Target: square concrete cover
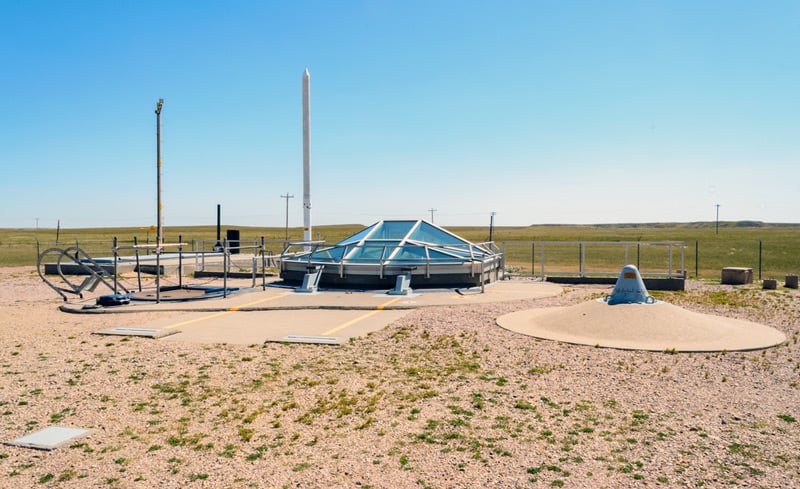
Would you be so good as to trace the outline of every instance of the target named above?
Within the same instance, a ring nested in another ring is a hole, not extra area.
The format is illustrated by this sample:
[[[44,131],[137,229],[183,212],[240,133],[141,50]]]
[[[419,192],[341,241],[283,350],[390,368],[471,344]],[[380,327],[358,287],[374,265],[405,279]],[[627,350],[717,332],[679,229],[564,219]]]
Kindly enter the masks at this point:
[[[265,342],[293,343],[316,344],[326,344],[339,346],[343,344],[346,338],[337,337],[315,336],[292,335],[288,335],[280,338],[268,339]]]
[[[75,439],[79,438],[88,434],[90,430],[86,429],[55,426],[51,426],[14,440],[6,445],[11,445],[44,450],[53,450],[70,442]]]
[[[135,336],[156,339],[175,334],[180,333],[180,330],[171,330],[147,328],[123,327],[114,328],[98,331],[93,334],[100,335],[132,336]]]

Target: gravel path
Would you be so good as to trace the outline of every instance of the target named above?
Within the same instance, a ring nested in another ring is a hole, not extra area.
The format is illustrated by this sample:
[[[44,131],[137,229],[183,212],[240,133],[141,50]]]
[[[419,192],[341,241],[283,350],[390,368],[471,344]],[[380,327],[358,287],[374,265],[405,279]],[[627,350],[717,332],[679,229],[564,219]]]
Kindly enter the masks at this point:
[[[91,335],[93,331],[111,326],[136,326],[164,317],[164,313],[144,313],[109,315],[72,315],[59,312],[60,299],[28,268],[0,269],[0,441],[5,442],[50,425],[91,428],[92,435],[51,453],[0,445],[0,487],[238,488],[253,487],[453,488],[570,487],[800,487],[800,345],[800,294],[795,290],[767,291],[690,283],[687,293],[658,293],[658,298],[693,310],[756,321],[779,329],[790,339],[782,346],[752,353],[674,354],[624,351],[561,344],[512,333],[495,326],[495,317],[520,309],[574,304],[610,289],[575,286],[559,297],[499,304],[433,308],[415,311],[381,331],[339,347],[296,345],[201,345]]]

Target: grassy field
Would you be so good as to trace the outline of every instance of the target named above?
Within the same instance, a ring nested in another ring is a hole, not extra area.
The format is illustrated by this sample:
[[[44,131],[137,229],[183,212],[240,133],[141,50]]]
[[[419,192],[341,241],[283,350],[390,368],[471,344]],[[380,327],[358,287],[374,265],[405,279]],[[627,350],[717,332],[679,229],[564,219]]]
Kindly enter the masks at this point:
[[[598,245],[590,242],[625,242],[682,241],[685,245],[685,268],[693,278],[696,269],[700,278],[719,278],[721,268],[729,266],[751,267],[758,278],[759,263],[763,278],[779,278],[800,272],[800,225],[768,225],[730,222],[721,224],[718,235],[713,223],[584,226],[562,225],[503,227],[494,227],[493,240],[500,246],[505,246],[507,264],[522,273],[540,272],[540,248],[532,247],[531,242],[559,242],[586,241],[586,261],[590,269],[618,270],[624,260],[621,245]],[[77,243],[92,256],[110,256],[113,237],[117,237],[121,245],[132,244],[135,236],[140,244],[154,241],[154,234],[146,228],[92,228],[88,229],[61,229],[58,238],[58,246],[63,248]],[[56,229],[0,229],[0,266],[36,265],[37,257],[37,239],[42,250],[56,245]],[[580,249],[578,244],[547,244],[547,269],[577,271]],[[209,250],[216,237],[216,226],[165,227],[165,241],[170,242],[190,242],[206,240],[204,249]],[[666,248],[650,245],[638,246],[628,246],[628,262],[634,263],[641,259],[641,269],[649,267],[666,272]],[[238,227],[242,241],[267,239],[270,252],[280,253],[285,228]],[[315,227],[315,236],[329,243],[334,243],[362,229],[360,224]],[[473,242],[482,242],[489,239],[488,227],[450,227],[449,230]],[[289,240],[301,240],[302,228],[289,228]],[[673,270],[680,268],[678,248],[673,251]]]

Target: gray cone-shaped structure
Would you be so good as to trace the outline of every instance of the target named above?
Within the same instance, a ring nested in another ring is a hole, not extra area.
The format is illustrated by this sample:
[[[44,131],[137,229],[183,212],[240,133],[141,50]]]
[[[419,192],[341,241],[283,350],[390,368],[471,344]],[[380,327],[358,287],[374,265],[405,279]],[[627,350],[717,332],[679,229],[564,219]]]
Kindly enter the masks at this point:
[[[611,294],[606,300],[609,305],[622,304],[651,304],[655,302],[655,299],[649,295],[639,272],[636,266],[632,265],[625,265],[622,270]]]

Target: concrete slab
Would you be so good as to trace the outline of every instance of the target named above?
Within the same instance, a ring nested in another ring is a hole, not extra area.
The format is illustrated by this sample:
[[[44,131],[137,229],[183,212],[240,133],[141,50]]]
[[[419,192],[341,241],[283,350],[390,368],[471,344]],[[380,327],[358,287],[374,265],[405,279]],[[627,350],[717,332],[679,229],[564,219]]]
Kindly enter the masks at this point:
[[[785,335],[774,328],[747,321],[692,312],[667,303],[609,305],[599,299],[572,306],[524,310],[502,316],[497,319],[497,324],[506,329],[539,338],[576,344],[634,350],[693,352],[734,351],[756,350],[774,346],[786,341]]]
[[[154,327],[168,329],[180,328],[180,333],[163,338],[163,341],[180,341],[201,343],[260,344],[269,341],[282,341],[287,336],[333,336],[342,337],[344,341],[352,337],[362,336],[381,329],[406,314],[411,310],[330,310],[318,309],[311,310],[235,311],[227,311],[208,314],[194,313],[176,318],[158,321]]]
[[[308,336],[288,335],[283,337],[274,339],[267,339],[266,342],[291,343],[314,344],[322,345],[322,344],[339,346],[344,343],[345,339],[341,337]]]
[[[91,430],[79,428],[52,426],[16,439],[5,444],[10,445],[43,450],[53,450],[73,441],[74,440],[89,434]]]
[[[179,330],[169,330],[163,329],[143,328],[119,327],[97,331],[92,334],[100,335],[123,336],[132,336],[156,339],[179,333]]]
[[[136,312],[181,311],[189,312],[202,311],[303,309],[325,308],[336,309],[370,309],[381,306],[393,309],[410,309],[433,306],[488,303],[557,296],[563,291],[562,287],[552,283],[523,280],[506,280],[488,284],[481,293],[480,288],[466,289],[420,289],[408,296],[392,296],[383,291],[379,294],[374,291],[322,290],[315,294],[295,294],[293,289],[273,287],[251,289],[222,298],[184,302],[132,302],[128,305],[109,307],[88,307],[82,302],[64,304],[61,308],[64,312],[81,313],[101,313],[112,314]]]
[[[460,289],[415,290],[414,294],[407,296],[394,296],[373,291],[323,290],[315,294],[295,294],[292,289],[270,287],[241,293],[225,298],[183,303],[135,304],[102,309],[108,313],[133,312],[182,311],[186,313],[180,316],[161,319],[139,326],[141,330],[176,332],[162,337],[161,341],[180,341],[206,343],[260,344],[266,341],[285,342],[287,337],[300,337],[341,338],[341,342],[379,330],[413,310],[421,307],[476,304],[548,297],[560,294],[563,289],[553,284],[525,280],[521,281],[502,281],[487,285],[482,294],[479,288],[466,290]],[[69,312],[90,312],[77,307]]]

